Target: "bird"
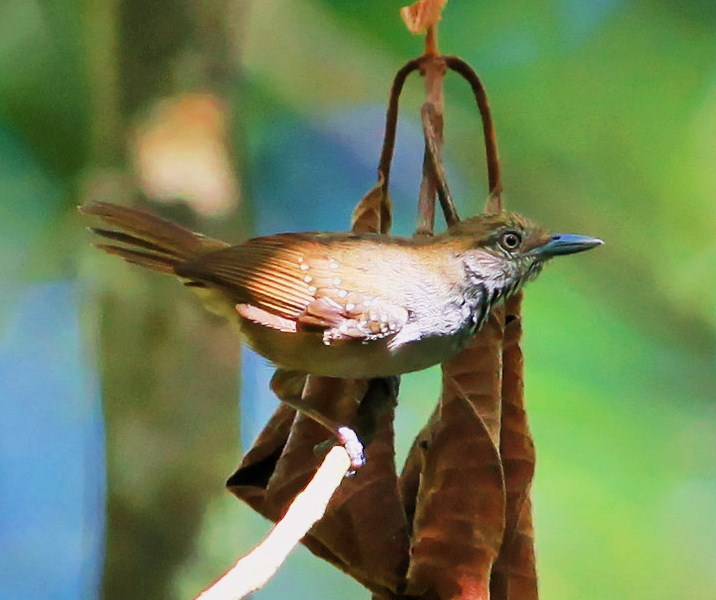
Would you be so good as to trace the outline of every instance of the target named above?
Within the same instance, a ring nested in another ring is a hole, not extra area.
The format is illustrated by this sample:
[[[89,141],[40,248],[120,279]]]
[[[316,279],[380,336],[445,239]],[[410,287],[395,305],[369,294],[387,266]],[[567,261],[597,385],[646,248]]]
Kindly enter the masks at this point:
[[[147,269],[174,276],[200,296],[208,309],[237,323],[249,346],[282,370],[329,377],[367,379],[401,374],[428,368],[458,353],[486,321],[492,308],[535,278],[551,258],[581,252],[603,244],[601,239],[577,234],[552,234],[520,214],[507,211],[476,216],[455,223],[438,236],[406,238],[384,234],[321,232],[285,233],[253,238],[234,245],[204,236],[144,210],[94,200],[79,207],[81,213],[101,221],[101,226],[89,228],[101,239],[96,247]]]

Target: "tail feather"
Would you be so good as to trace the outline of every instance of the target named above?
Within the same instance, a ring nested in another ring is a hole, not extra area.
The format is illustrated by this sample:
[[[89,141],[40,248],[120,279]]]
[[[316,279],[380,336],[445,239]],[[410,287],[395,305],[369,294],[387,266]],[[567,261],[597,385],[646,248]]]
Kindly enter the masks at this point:
[[[115,243],[108,244],[102,243],[96,244],[98,248],[121,257],[130,262],[158,272],[174,274],[177,266],[207,251],[224,247],[228,244],[201,235],[179,225],[147,212],[104,202],[90,202],[79,207],[79,211],[85,215],[97,217],[104,223],[116,229],[101,228],[90,228],[94,233]]]
[[[157,254],[106,244],[99,243],[94,245],[110,254],[116,255],[121,257],[128,262],[139,265],[152,270],[172,275],[175,275],[175,267],[177,263],[176,259],[171,259]]]
[[[148,250],[152,252],[180,258],[174,250],[162,247],[156,244],[141,238],[122,232],[100,228],[90,227],[89,229],[95,234],[105,238],[131,246],[136,246]]]

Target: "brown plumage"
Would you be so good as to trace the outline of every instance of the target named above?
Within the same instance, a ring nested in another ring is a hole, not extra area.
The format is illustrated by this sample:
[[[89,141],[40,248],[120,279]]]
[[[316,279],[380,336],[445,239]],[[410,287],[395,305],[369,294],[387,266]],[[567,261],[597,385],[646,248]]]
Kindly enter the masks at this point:
[[[425,368],[458,351],[484,320],[492,305],[536,275],[546,259],[555,254],[570,253],[596,246],[601,241],[579,236],[563,236],[571,241],[566,244],[516,213],[477,217],[459,223],[438,237],[417,240],[376,234],[329,233],[291,233],[255,238],[234,246],[198,234],[149,213],[97,201],[80,207],[82,213],[99,218],[109,227],[92,230],[109,241],[97,246],[132,263],[163,273],[176,275],[203,298],[210,310],[238,320],[243,333],[258,352],[283,368],[330,376],[369,377],[389,375]]]

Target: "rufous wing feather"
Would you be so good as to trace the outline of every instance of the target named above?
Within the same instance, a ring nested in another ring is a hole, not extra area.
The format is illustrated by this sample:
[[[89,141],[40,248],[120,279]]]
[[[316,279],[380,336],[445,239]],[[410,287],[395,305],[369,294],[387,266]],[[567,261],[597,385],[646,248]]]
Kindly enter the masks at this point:
[[[386,301],[373,291],[380,276],[372,265],[380,263],[383,270],[391,261],[373,259],[373,253],[360,248],[366,239],[351,233],[341,234],[291,233],[255,238],[234,246],[201,235],[147,212],[103,202],[92,202],[79,207],[82,213],[99,218],[106,226],[91,229],[94,233],[109,241],[96,246],[130,262],[158,272],[176,275],[197,292],[211,311],[224,316],[235,314],[248,321],[282,332],[312,331],[322,336],[325,343],[356,340],[365,342],[390,336],[400,331],[409,318],[408,309]]]
[[[387,303],[365,291],[349,291],[350,283],[341,278],[341,266],[353,256],[350,246],[354,238],[346,235],[337,256],[327,252],[327,244],[317,241],[314,234],[281,234],[249,240],[243,244],[206,253],[178,267],[175,272],[183,278],[201,282],[210,287],[217,287],[236,303],[236,310],[241,317],[258,324],[282,331],[310,331],[321,333],[325,342],[356,340],[368,341],[389,336],[399,331],[408,319],[408,309]]]

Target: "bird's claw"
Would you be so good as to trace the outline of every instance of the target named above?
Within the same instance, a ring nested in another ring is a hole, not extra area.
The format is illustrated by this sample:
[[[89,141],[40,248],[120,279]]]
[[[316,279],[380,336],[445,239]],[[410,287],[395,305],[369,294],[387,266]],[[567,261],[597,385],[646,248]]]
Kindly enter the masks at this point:
[[[346,476],[351,476],[355,474],[357,470],[364,466],[366,462],[363,446],[354,431],[348,427],[343,426],[337,429],[336,435],[339,442],[346,451],[350,459],[351,469]]]

